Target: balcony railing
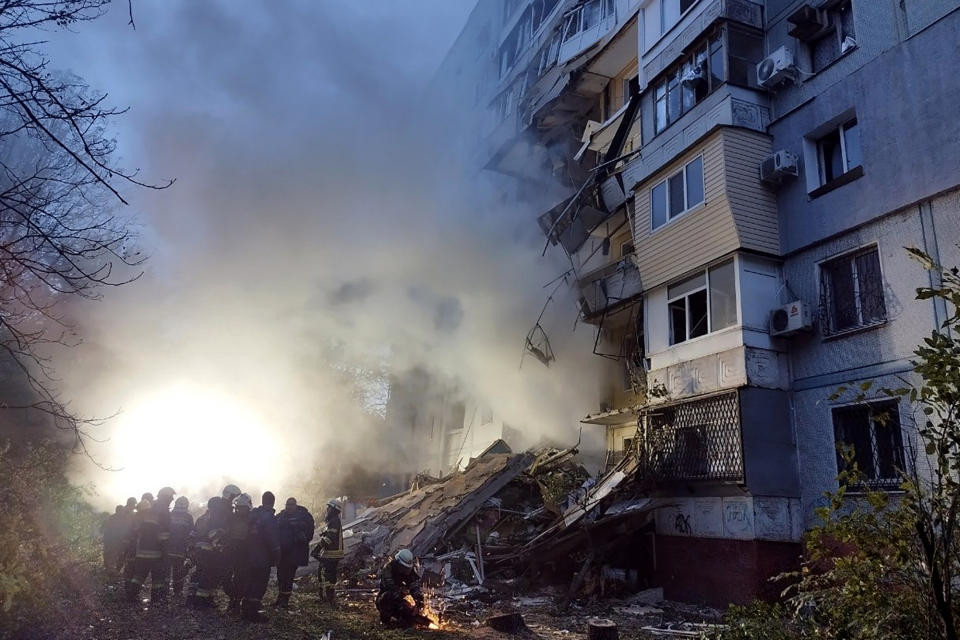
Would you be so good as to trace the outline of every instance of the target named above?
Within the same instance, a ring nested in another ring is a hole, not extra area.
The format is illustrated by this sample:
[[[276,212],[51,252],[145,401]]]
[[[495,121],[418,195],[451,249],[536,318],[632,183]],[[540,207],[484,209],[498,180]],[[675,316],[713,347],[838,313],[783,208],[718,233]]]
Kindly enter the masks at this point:
[[[744,482],[742,439],[738,392],[734,391],[696,400],[670,405],[651,408],[647,414],[646,434],[640,446],[641,465],[638,471],[644,480],[656,483],[702,481],[727,482]]]

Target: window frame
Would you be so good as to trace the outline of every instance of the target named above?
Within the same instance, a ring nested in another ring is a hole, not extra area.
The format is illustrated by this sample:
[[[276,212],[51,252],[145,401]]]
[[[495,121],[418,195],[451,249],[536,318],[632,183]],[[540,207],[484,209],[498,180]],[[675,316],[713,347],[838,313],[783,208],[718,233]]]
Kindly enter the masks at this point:
[[[834,127],[816,139],[818,170],[818,175],[820,187],[824,187],[841,180],[847,175],[863,165],[861,156],[861,162],[854,166],[849,166],[846,135],[848,128],[857,127],[856,137],[860,138],[859,122],[855,114],[853,117]],[[839,141],[841,153],[841,162],[842,172],[828,180],[826,178],[826,160],[823,141],[835,134],[839,135]]]
[[[857,48],[856,37],[857,32],[853,7],[853,0],[841,0],[826,10],[830,24],[828,30],[820,37],[810,41],[806,44],[809,57],[810,67],[814,75],[821,73],[847,54]],[[815,59],[815,48],[818,44],[831,37],[833,37],[837,47],[837,55],[829,61],[823,64],[820,68],[816,68]],[[845,51],[843,49],[844,36],[842,15],[844,12],[844,6],[849,13],[852,29],[850,36],[856,44]]]
[[[838,416],[859,409],[867,412],[867,426],[870,443],[870,457],[873,468],[873,477],[866,477],[864,483],[856,486],[856,491],[875,490],[890,492],[900,491],[900,476],[887,476],[880,466],[880,457],[878,447],[877,429],[890,428],[894,438],[894,469],[890,470],[895,472],[897,463],[902,465],[901,470],[906,471],[908,460],[904,443],[903,422],[900,409],[900,402],[896,399],[875,399],[832,406],[830,412],[834,443],[837,448],[837,472],[843,471],[838,444],[854,446],[854,443],[842,441],[838,436]],[[875,416],[883,413],[889,413],[887,424],[881,424]],[[861,473],[867,471],[860,468]]]
[[[706,200],[703,154],[701,153],[687,160],[677,171],[672,172],[649,188],[651,234],[665,227],[675,220],[705,204]],[[687,167],[695,162],[700,159],[701,169],[701,186],[702,200],[692,205],[688,202],[689,196],[687,173]],[[683,174],[684,208],[675,215],[670,216],[670,196],[669,181],[679,174]],[[661,185],[665,185],[665,210],[666,218],[662,224],[654,227],[654,214],[653,191]]]
[[[687,48],[690,52],[666,69],[655,83],[651,83],[653,94],[654,135],[658,135],[674,124],[719,88],[728,82],[728,65],[729,47],[725,28],[722,25],[714,28],[697,40],[695,44]],[[696,100],[687,108],[683,108],[684,96],[684,88],[682,82],[683,69],[688,66],[692,68],[703,64],[706,86],[706,91],[700,99]],[[669,105],[670,101],[670,89],[672,80],[677,82],[676,90],[679,94],[679,110],[675,118],[671,118]],[[715,73],[711,61],[715,53],[714,44],[718,44],[721,62],[720,81],[714,82]],[[663,122],[661,122],[658,108],[661,100],[664,104]],[[697,62],[700,54],[704,54],[702,63]]]
[[[668,317],[667,327],[669,336],[669,347],[685,344],[693,340],[703,338],[715,332],[738,326],[741,322],[740,295],[739,276],[736,257],[731,257],[715,263],[699,271],[667,285],[666,302]],[[711,272],[726,264],[732,264],[734,271],[734,286],[733,293],[735,301],[736,318],[733,324],[719,329],[714,329],[713,322],[711,284]],[[707,329],[705,334],[691,337],[690,307],[689,303],[685,301],[685,339],[679,342],[673,342],[674,335],[673,318],[670,309],[671,304],[705,290],[706,292],[706,317]],[[669,288],[698,276],[704,273],[704,284],[696,288],[671,298],[669,294]]]
[[[889,320],[887,305],[884,289],[884,268],[878,243],[871,243],[817,262],[821,302],[822,332],[826,339],[839,337],[885,325]],[[854,304],[858,322],[852,326],[834,330],[836,313],[834,288],[827,270],[830,265],[842,262],[850,263],[852,276]],[[856,258],[873,252],[877,254],[879,289],[883,306],[883,319],[864,323],[863,316],[863,302],[861,298],[861,282],[858,276]]]

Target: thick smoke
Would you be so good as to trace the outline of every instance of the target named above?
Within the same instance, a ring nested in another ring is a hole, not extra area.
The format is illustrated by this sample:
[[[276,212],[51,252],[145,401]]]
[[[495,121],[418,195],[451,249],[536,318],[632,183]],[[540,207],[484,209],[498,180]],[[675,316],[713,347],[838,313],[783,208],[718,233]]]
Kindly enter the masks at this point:
[[[462,3],[322,2],[243,3],[227,1],[135,3],[136,32],[116,7],[106,18],[53,41],[53,61],[73,60],[73,70],[133,109],[117,127],[124,162],[152,176],[178,179],[168,191],[134,193],[149,261],[141,280],[73,310],[87,343],[61,356],[65,392],[87,413],[124,412],[102,430],[107,440],[93,449],[102,464],[124,470],[104,473],[85,464],[81,476],[95,483],[105,505],[168,483],[194,497],[207,496],[231,479],[245,489],[304,490],[314,471],[345,462],[330,459],[331,450],[353,452],[363,461],[388,459],[397,434],[385,433],[375,410],[385,399],[377,374],[420,366],[490,403],[497,414],[535,441],[542,437],[569,444],[577,439],[578,419],[597,401],[596,366],[588,330],[573,332],[575,312],[570,299],[556,299],[544,318],[559,360],[547,369],[529,357],[519,369],[523,340],[551,289],[544,288],[566,265],[538,258],[542,244],[532,203],[503,204],[495,191],[481,186],[459,153],[454,114],[438,110],[425,94],[426,84],[467,16]],[[214,447],[231,462],[204,469],[204,447]]]

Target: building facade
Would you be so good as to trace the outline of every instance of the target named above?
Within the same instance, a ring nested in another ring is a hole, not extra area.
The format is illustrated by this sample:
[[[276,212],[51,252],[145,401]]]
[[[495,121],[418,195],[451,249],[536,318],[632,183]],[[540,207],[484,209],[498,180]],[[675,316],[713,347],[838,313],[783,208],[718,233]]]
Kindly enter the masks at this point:
[[[851,444],[871,487],[896,491],[897,470],[909,464],[915,452],[910,406],[881,398],[855,405],[832,392],[873,380],[876,388],[901,385],[913,349],[948,313],[932,301],[914,301],[915,287],[931,284],[930,276],[903,248],[919,247],[947,266],[960,265],[960,122],[956,105],[960,0],[905,2],[870,0],[507,0],[480,3],[438,77],[448,77],[454,64],[472,94],[476,167],[504,182],[504,193],[540,206],[531,210],[554,250],[565,254],[580,294],[581,318],[596,330],[595,353],[609,361],[609,380],[583,422],[607,433],[607,469],[614,469],[626,455],[640,456],[639,477],[660,507],[637,547],[669,597],[726,604],[763,595],[767,577],[797,564],[803,531],[816,523],[815,510],[837,483],[837,442]]]

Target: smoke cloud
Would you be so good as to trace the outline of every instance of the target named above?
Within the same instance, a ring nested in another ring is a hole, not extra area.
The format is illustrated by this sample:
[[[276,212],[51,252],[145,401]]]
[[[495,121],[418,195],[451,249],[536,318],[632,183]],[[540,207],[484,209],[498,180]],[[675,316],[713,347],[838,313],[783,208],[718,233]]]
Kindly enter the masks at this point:
[[[559,296],[543,318],[558,358],[548,369],[529,357],[519,369],[523,341],[565,263],[539,258],[543,240],[533,219],[542,203],[501,203],[495,180],[477,179],[463,157],[463,114],[427,97],[426,85],[467,17],[467,2],[222,2],[134,3],[136,31],[126,26],[126,12],[116,7],[103,19],[54,37],[49,49],[55,65],[68,67],[131,110],[116,127],[123,162],[151,178],[176,177],[169,190],[129,193],[140,220],[144,250],[151,255],[141,280],[71,309],[86,343],[59,356],[65,392],[78,410],[99,415],[122,411],[100,431],[105,441],[91,446],[100,463],[121,471],[105,472],[81,461],[75,475],[94,484],[104,507],[166,484],[203,501],[229,480],[250,491],[303,492],[317,471],[343,464],[330,453],[347,451],[362,461],[388,460],[396,434],[386,433],[377,413],[385,400],[381,374],[419,366],[490,403],[496,414],[525,434],[530,444],[542,438],[573,444],[580,418],[597,400],[598,359],[591,355],[592,333],[584,328],[573,333],[576,314],[572,301]]]

